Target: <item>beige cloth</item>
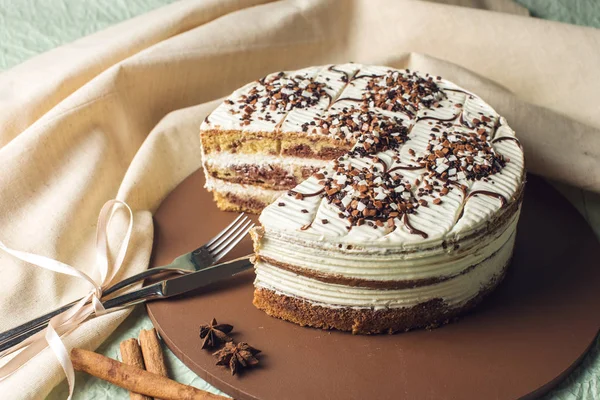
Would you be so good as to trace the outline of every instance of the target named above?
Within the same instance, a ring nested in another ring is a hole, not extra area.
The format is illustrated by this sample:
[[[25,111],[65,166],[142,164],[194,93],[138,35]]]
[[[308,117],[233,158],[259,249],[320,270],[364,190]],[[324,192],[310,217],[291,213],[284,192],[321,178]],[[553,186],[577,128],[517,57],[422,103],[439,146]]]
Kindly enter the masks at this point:
[[[136,213],[132,246],[119,278],[146,268],[152,246],[152,214],[170,190],[200,166],[197,132],[200,122],[220,98],[245,83],[274,71],[328,63],[352,61],[410,68],[441,75],[477,92],[506,117],[524,143],[529,171],[600,192],[600,31],[516,15],[409,0],[294,1],[257,5],[261,1],[207,0],[178,2],[34,58],[0,76],[0,239],[11,247],[50,256],[89,272],[93,269],[95,220],[104,201],[116,197],[129,203]],[[1,300],[0,305],[0,332],[87,293],[90,288],[74,279],[42,270],[0,253]],[[62,371],[48,349],[0,385],[4,398],[42,398],[63,378]],[[93,349],[99,345],[127,315],[126,311],[95,319],[79,328],[66,341],[68,345]],[[524,10],[508,1],[451,1],[483,7],[487,4],[521,15]],[[123,225],[117,222],[110,234],[118,240]]]

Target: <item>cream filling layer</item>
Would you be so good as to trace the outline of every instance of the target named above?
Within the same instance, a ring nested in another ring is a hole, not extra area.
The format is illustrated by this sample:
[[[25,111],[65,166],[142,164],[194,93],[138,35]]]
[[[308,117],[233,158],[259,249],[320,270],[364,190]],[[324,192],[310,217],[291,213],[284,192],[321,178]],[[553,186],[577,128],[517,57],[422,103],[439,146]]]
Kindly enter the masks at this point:
[[[267,204],[272,202],[280,196],[281,194],[287,191],[283,191],[267,189],[256,186],[238,184],[225,181],[210,176],[206,176],[205,187],[208,191],[215,192],[222,194],[230,194],[245,198],[255,198],[267,203]]]
[[[314,159],[298,157],[258,154],[249,154],[222,152],[205,154],[205,165],[219,168],[228,168],[243,165],[251,165],[259,167],[270,167],[268,166],[278,167],[292,171],[295,169],[304,167],[317,168],[324,168],[329,162],[325,160]]]
[[[415,251],[403,251],[399,248],[378,249],[370,247],[348,249],[345,245],[323,241],[317,246],[311,246],[288,237],[275,235],[267,231],[260,242],[257,254],[281,263],[303,268],[318,273],[360,279],[380,281],[402,281],[449,277],[459,274],[468,268],[494,256],[507,242],[514,240],[519,214],[518,210],[505,225],[485,236],[479,236],[459,242],[459,248],[454,250],[453,245],[445,249],[441,246],[429,248],[425,247]]]
[[[514,232],[509,240],[494,254],[466,273],[440,283],[420,287],[396,290],[389,290],[371,289],[326,283],[290,272],[276,267],[264,262],[257,262],[255,266],[256,276],[255,287],[273,291],[278,294],[305,300],[315,305],[330,308],[380,309],[393,308],[410,308],[434,299],[441,299],[448,307],[453,308],[461,307],[476,296],[502,274],[512,254],[515,236]]]

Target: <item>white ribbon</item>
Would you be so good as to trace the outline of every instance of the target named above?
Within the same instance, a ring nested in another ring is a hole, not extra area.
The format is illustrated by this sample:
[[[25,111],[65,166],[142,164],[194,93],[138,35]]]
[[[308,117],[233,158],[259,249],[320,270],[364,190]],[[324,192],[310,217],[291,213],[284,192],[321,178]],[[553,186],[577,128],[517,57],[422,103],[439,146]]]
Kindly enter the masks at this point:
[[[71,362],[69,352],[60,338],[69,334],[93,314],[98,316],[107,312],[102,305],[101,300],[103,291],[119,270],[125,257],[133,228],[133,214],[131,208],[124,202],[117,200],[110,200],[102,207],[98,219],[96,237],[96,262],[95,267],[101,277],[99,282],[73,267],[56,260],[43,256],[12,249],[0,241],[0,249],[19,259],[48,270],[73,276],[87,281],[92,287],[87,295],[66,311],[54,317],[50,320],[47,328],[39,332],[17,345],[0,353],[0,359],[21,350],[18,354],[0,368],[0,381],[12,374],[32,358],[48,346],[56,356],[64,371],[69,385],[69,400],[73,393],[75,377],[73,366]],[[107,230],[114,213],[118,207],[123,207],[127,210],[129,219],[127,231],[121,243],[116,257],[111,266],[108,247]]]

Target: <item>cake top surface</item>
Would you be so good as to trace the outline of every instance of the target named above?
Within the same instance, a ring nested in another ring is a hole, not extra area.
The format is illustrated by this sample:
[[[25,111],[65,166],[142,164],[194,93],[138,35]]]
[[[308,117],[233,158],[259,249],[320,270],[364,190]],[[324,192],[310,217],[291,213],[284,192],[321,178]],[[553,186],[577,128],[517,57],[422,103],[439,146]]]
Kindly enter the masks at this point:
[[[206,119],[201,129],[232,129],[251,132],[261,131],[290,133],[353,144],[352,150],[338,158],[266,208],[259,219],[265,229],[285,235],[299,236],[308,240],[328,239],[339,242],[380,244],[384,246],[459,237],[485,224],[516,200],[520,194],[524,179],[524,163],[522,147],[504,118],[476,95],[442,78],[407,70],[354,64],[313,67],[291,72],[279,72],[247,85],[235,92]]]

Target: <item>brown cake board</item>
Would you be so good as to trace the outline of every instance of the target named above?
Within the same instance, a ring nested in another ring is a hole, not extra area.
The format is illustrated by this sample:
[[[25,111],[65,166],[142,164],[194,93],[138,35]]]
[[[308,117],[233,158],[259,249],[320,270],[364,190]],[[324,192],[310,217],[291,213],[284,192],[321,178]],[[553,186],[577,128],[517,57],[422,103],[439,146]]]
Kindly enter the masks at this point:
[[[594,341],[600,327],[600,267],[600,246],[586,222],[562,196],[541,179],[529,176],[513,260],[505,279],[498,289],[475,310],[454,323],[430,331],[422,330],[392,335],[356,336],[346,333],[303,327],[267,316],[252,305],[254,272],[249,271],[227,281],[176,299],[148,303],[148,311],[151,319],[170,349],[200,377],[237,399],[281,400],[320,399],[504,399],[533,398],[548,391],[574,368]],[[218,211],[203,186],[203,173],[199,170],[175,189],[163,203],[155,216],[156,230],[152,265],[166,264],[175,257],[196,247],[227,225],[236,215]],[[215,317],[220,322],[234,324],[234,341],[245,341],[262,350],[259,367],[232,377],[226,368],[216,365],[211,352],[200,349],[199,326]],[[231,258],[251,253],[251,242],[247,240],[231,254]]]

